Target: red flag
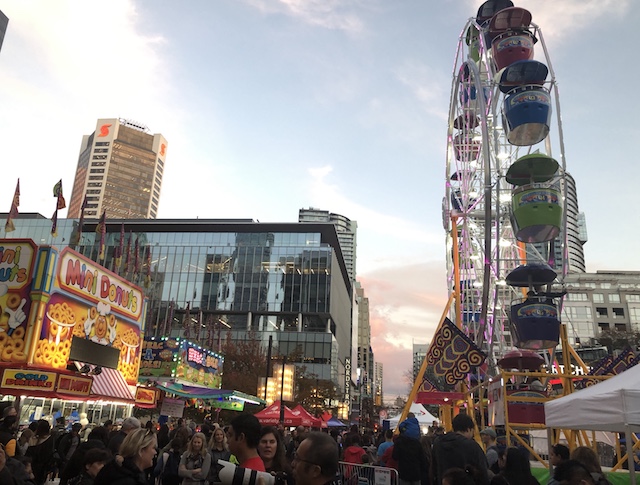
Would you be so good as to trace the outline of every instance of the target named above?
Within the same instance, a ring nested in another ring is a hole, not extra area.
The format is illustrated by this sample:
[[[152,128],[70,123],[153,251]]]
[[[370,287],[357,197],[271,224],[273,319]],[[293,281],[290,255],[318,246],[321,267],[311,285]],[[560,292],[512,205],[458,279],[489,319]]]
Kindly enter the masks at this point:
[[[5,226],[5,232],[11,232],[15,230],[15,226],[13,220],[18,214],[18,208],[20,201],[20,192],[19,179],[18,179],[11,206],[10,210]]]
[[[191,324],[190,319],[190,302],[187,302],[187,303],[184,320],[183,321],[184,337],[188,339],[190,338],[190,330]]]
[[[122,261],[122,257],[124,249],[124,240],[125,236],[124,223],[121,224],[120,237],[119,246],[118,246],[115,259],[115,265],[117,269],[117,273],[119,274],[120,272],[120,268]]]
[[[131,247],[132,235],[131,230],[127,241],[126,250],[126,256],[124,270],[125,274],[129,272],[131,260]]]
[[[145,284],[146,289],[147,287],[148,289],[151,283],[151,246],[147,246],[146,265],[147,265],[146,269]]]
[[[53,196],[58,198],[57,199],[57,210],[62,209],[66,207],[66,202],[63,195],[62,184],[62,180],[61,180],[57,183],[56,183],[53,189]]]
[[[52,221],[51,235],[54,237],[58,237],[56,236],[58,235],[57,230],[58,208],[57,210],[57,207],[51,219]]]
[[[139,264],[140,255],[139,252],[139,239],[137,236],[135,241],[134,258],[134,267],[133,272],[134,270],[134,275],[138,274],[140,269]]]
[[[85,195],[83,201],[81,205],[80,215],[79,222],[79,228],[80,234],[81,234],[83,230],[84,216],[84,212],[87,207],[88,203],[87,195]]]
[[[96,232],[100,234],[100,247],[98,260],[105,260],[105,251],[106,247],[105,243],[106,233],[106,210],[104,210],[99,222],[96,228]]]

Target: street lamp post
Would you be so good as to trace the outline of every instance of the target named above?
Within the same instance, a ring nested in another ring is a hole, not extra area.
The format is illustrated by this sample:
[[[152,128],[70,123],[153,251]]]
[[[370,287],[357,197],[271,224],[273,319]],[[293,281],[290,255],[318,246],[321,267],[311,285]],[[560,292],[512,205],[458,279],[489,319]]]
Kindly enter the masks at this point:
[[[284,426],[284,404],[283,400],[284,390],[285,368],[287,359],[285,355],[283,358],[282,366],[280,396],[280,414],[279,419],[280,423]]]

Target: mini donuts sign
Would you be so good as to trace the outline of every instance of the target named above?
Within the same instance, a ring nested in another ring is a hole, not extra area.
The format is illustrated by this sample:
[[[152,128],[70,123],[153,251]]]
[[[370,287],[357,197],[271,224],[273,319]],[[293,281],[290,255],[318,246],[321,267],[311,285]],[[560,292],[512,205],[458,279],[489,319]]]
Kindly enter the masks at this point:
[[[141,290],[127,281],[97,265],[92,261],[73,251],[67,249],[62,252],[59,265],[58,282],[61,289],[69,291],[82,298],[87,298],[110,305],[112,310],[138,320],[141,316],[143,304],[143,296]]]

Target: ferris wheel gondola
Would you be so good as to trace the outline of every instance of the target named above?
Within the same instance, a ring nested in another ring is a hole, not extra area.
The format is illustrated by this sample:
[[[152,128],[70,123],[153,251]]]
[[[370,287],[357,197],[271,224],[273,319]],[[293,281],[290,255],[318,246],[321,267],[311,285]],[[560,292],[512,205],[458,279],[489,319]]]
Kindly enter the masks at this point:
[[[531,13],[507,0],[489,0],[481,6],[476,17],[469,19],[460,35],[454,63],[448,123],[445,192],[443,203],[443,221],[445,226],[449,293],[456,295],[456,304],[449,317],[488,354],[490,368],[513,347],[534,351],[557,346],[562,282],[567,271],[566,240],[567,215],[565,198],[566,184],[565,160],[557,85],[541,30],[532,20]]]

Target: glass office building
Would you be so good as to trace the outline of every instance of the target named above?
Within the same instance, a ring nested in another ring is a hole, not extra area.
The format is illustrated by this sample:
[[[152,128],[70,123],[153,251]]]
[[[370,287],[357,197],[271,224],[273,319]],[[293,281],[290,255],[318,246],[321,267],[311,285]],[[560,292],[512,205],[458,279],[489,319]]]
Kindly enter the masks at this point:
[[[212,330],[216,342],[230,331],[233,339],[245,339],[251,331],[266,344],[273,335],[274,354],[287,355],[300,347],[303,357],[298,363],[321,379],[331,379],[344,393],[345,377],[345,360],[349,358],[351,350],[351,287],[335,228],[332,223],[258,223],[248,220],[122,220],[107,220],[105,260],[101,264],[144,288],[148,300],[145,333],[149,335],[183,335],[187,304],[193,325],[189,337],[194,339],[199,325],[200,340],[204,343]],[[50,244],[60,248],[70,245],[93,260],[98,260],[100,235],[95,232],[96,220],[86,221],[80,236],[77,219],[58,220],[58,237],[52,238],[50,220],[38,214],[21,214],[15,221],[16,231],[9,234],[12,238],[32,238],[39,244]],[[120,265],[117,257],[123,224],[125,237]]]

